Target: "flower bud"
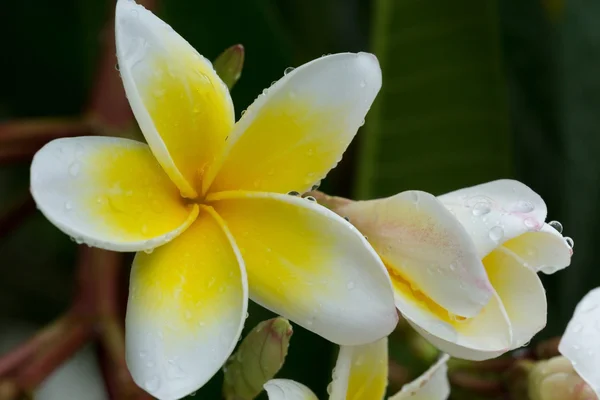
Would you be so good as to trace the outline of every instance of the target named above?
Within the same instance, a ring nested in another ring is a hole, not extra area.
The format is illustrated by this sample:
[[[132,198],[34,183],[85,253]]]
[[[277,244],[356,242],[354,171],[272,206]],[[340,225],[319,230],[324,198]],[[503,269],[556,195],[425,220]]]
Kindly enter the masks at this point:
[[[589,386],[577,373],[569,360],[562,356],[558,356],[551,359],[539,362],[534,366],[529,377],[529,396],[531,400],[598,400],[594,392]]]
[[[293,332],[292,327],[286,319],[279,317],[259,323],[244,339],[235,353],[230,358],[224,367],[225,375],[223,390],[225,400],[250,400],[257,396],[262,390],[263,386],[268,380],[272,379],[282,366],[286,357],[290,339]]]
[[[213,63],[215,70],[224,83],[225,83],[230,90],[240,78],[244,62],[244,48],[240,43],[227,49],[217,57],[217,58]]]

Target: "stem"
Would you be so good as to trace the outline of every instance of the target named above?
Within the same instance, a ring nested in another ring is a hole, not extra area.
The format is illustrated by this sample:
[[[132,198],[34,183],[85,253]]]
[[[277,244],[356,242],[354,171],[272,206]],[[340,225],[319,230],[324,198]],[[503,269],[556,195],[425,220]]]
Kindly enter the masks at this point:
[[[6,145],[21,145],[27,143],[32,144],[36,144],[40,146],[49,141],[57,138],[92,135],[94,134],[92,127],[89,123],[83,121],[79,118],[43,118],[37,119],[9,122],[0,124],[0,145],[3,149]]]
[[[6,211],[0,215],[0,238],[6,236],[22,223],[23,221],[35,211],[35,203],[29,192],[16,202]]]
[[[466,371],[457,370],[449,373],[449,380],[454,385],[475,393],[483,395],[497,395],[503,392],[504,387],[501,381],[497,379],[488,379],[476,376]]]

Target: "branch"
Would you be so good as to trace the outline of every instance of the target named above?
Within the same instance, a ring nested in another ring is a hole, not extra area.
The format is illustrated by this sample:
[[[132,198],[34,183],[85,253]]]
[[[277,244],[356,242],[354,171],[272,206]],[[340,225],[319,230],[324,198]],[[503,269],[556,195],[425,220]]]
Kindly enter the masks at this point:
[[[35,203],[29,193],[28,193],[17,201],[0,215],[0,238],[6,236],[22,223],[23,221],[35,211]]]

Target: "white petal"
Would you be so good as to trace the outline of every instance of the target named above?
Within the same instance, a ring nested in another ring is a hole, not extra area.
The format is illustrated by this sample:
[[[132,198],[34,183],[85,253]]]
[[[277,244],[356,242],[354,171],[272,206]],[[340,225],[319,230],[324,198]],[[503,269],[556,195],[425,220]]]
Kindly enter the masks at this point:
[[[545,291],[541,281],[536,272],[525,266],[525,262],[512,252],[504,247],[500,247],[489,254],[483,261],[490,280],[500,298],[510,320],[513,332],[513,348],[521,347],[527,343],[546,325],[547,305]]]
[[[93,246],[116,251],[130,251],[149,250],[170,241],[186,229],[195,219],[198,213],[198,206],[185,204],[178,190],[161,168],[146,144],[126,139],[106,137],[79,137],[53,140],[36,153],[31,166],[31,192],[40,210],[54,225],[77,241]]]
[[[162,400],[178,399],[191,393],[203,385],[219,370],[236,346],[246,317],[247,303],[247,284],[243,261],[234,240],[219,216],[209,207],[203,206],[197,221],[177,239],[155,250],[150,254],[140,253],[136,255],[132,269],[126,321],[126,340],[127,364],[135,382],[154,396]]]
[[[361,125],[381,86],[381,72],[376,56],[366,53],[342,53],[322,57],[301,66],[288,73],[263,93],[246,111],[235,127],[228,141],[228,148],[220,168],[216,167],[208,173],[216,176],[209,191],[243,190],[284,193],[291,191],[306,192],[316,182],[320,181],[339,161]],[[204,182],[206,190],[210,178]]]
[[[234,123],[234,110],[228,89],[215,72],[210,62],[197,53],[195,49],[169,26],[143,7],[130,0],[117,0],[115,25],[117,54],[120,72],[129,103],[140,127],[150,147],[164,169],[185,197],[195,198],[202,184],[204,172],[222,152]]]
[[[387,272],[379,257],[357,229],[335,213],[307,199],[293,196],[270,193],[240,192],[223,192],[208,196],[207,201],[224,219],[234,235],[244,258],[248,274],[250,293],[252,300],[337,344],[354,345],[369,343],[388,335],[395,327],[397,318],[392,289]]]
[[[398,307],[411,325],[426,339],[439,349],[457,358],[477,361],[494,358],[510,350],[512,342],[512,329],[507,315],[497,294],[494,295],[490,301],[478,316],[462,321],[454,321],[445,316],[437,314],[401,295],[396,290]]]
[[[416,288],[444,308],[454,314],[466,317],[474,317],[491,298],[493,290],[487,278],[485,270],[472,241],[465,229],[439,201],[432,194],[416,191],[408,191],[388,198],[368,201],[351,202],[334,209],[338,214],[349,217],[350,221],[365,235],[388,267],[392,279],[398,274]]]
[[[590,386],[600,399],[600,288],[596,288],[591,291],[579,302],[563,336],[559,345],[559,352],[571,361],[575,370]]]
[[[267,392],[269,400],[317,400],[316,395],[307,387],[295,381],[286,379],[273,379],[264,384],[264,388]]]
[[[551,274],[570,265],[571,259],[573,252],[563,236],[548,224],[544,224],[540,231],[536,232],[528,232],[523,234],[504,243],[504,246],[508,248],[515,253],[531,268],[536,271],[540,271],[547,274]]]
[[[386,337],[375,342],[369,344],[358,346],[341,346],[334,370],[330,393],[330,400],[343,400],[347,399],[360,400],[382,399],[385,393],[388,379],[388,341]]]
[[[450,394],[450,385],[447,376],[447,363],[449,356],[444,353],[437,362],[418,378],[402,387],[401,391],[394,395],[388,400],[402,400],[406,399],[415,400],[447,400]]]
[[[544,223],[547,211],[545,203],[539,195],[522,183],[512,180],[498,180],[445,194],[437,198],[459,219],[476,244],[480,258],[484,257],[496,247],[504,242],[529,231],[537,231],[541,229]]]

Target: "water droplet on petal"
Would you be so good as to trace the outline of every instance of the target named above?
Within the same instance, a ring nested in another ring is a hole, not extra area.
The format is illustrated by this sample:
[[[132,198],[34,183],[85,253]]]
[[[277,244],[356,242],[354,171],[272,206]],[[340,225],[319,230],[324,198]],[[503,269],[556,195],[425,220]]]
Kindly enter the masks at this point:
[[[71,201],[66,201],[64,205],[66,211],[71,211],[73,209],[73,205]]]
[[[316,184],[312,186],[311,190],[314,191],[318,189],[319,188],[319,184]]]
[[[533,218],[526,218],[523,222],[525,226],[528,230],[535,230],[539,229],[539,225],[535,219]]]
[[[489,234],[489,238],[495,242],[499,242],[504,236],[504,231],[502,227],[498,226],[495,226],[490,229]]]
[[[347,287],[348,290],[353,290],[355,286],[355,283],[351,281],[352,282],[348,282]]]
[[[573,331],[574,333],[578,333],[582,331],[583,327],[581,324],[577,324],[579,325],[574,326]]]
[[[558,221],[551,221],[547,224],[549,225],[553,228],[559,233],[562,233],[563,229],[563,228],[562,224]]]
[[[68,168],[69,174],[73,177],[77,177],[78,174],[81,167],[81,164],[78,162],[74,162],[70,164]]]
[[[148,232],[148,228],[146,224],[144,224],[141,229],[142,234],[147,234]]]
[[[366,83],[364,80],[360,82],[360,86],[361,88],[365,88],[366,87]]]
[[[150,254],[155,250],[152,248],[148,248],[150,249],[146,249],[145,248],[144,253],[149,254]]]
[[[140,358],[145,358],[147,354],[145,353],[147,352],[141,351],[139,354]]]
[[[570,237],[565,237],[564,239],[567,245],[570,249],[573,249],[574,247],[574,240]]]
[[[514,204],[514,205],[512,209],[513,212],[523,213],[527,213],[532,212],[535,208],[535,206],[530,202],[521,200]]]
[[[303,198],[306,200],[307,200],[311,202],[316,202],[316,198],[312,196],[307,196]]]
[[[286,75],[291,72],[296,68],[293,67],[287,67],[284,71],[284,75]]]
[[[299,192],[295,191],[291,191],[287,193],[288,195],[293,196],[299,196],[300,194]]]
[[[472,214],[475,216],[482,216],[488,214],[491,210],[491,209],[488,203],[484,202],[478,202],[473,206],[472,210]]]
[[[154,367],[155,363],[152,361],[148,361],[146,364],[148,368],[150,368]]]
[[[160,380],[158,376],[153,376],[145,381],[144,384],[145,389],[149,392],[155,392],[160,386]]]

